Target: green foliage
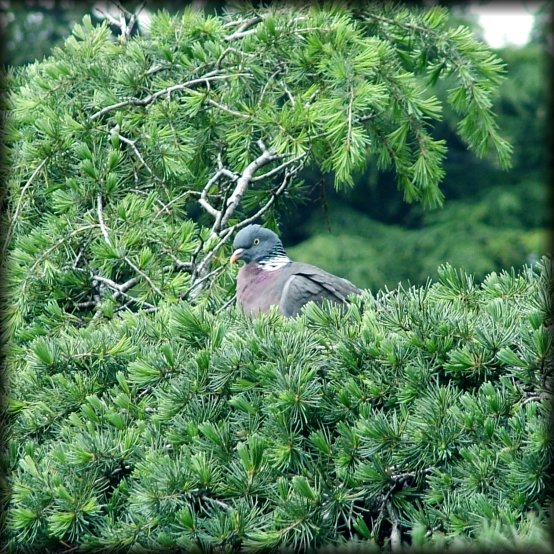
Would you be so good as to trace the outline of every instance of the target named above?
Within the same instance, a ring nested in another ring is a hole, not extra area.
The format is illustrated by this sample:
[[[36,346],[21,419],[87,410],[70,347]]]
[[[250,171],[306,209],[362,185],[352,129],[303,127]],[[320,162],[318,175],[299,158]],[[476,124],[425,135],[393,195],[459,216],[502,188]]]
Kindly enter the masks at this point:
[[[245,548],[386,545],[393,541],[435,548],[501,545],[546,548],[549,403],[543,395],[546,380],[551,378],[551,264],[545,259],[533,269],[489,275],[479,286],[468,274],[443,265],[436,283],[356,298],[347,309],[310,305],[301,317],[286,320],[274,312],[252,320],[232,310],[215,315],[202,307],[169,306],[151,314],[125,312],[95,330],[64,325],[53,337],[36,337],[10,355],[11,395],[11,436],[7,446],[12,493],[8,515],[9,547],[53,548],[62,544],[89,548],[160,549],[164,547],[235,550]]]
[[[190,8],[173,17],[163,10],[152,17],[148,33],[114,39],[106,23],[95,27],[88,16],[74,28],[72,36],[46,60],[9,72],[6,140],[11,171],[8,181],[10,226],[8,230],[9,278],[13,302],[9,328],[30,336],[58,323],[64,315],[80,325],[99,317],[112,318],[121,309],[154,309],[163,302],[174,303],[184,299],[220,306],[232,288],[232,275],[226,264],[225,247],[233,230],[256,218],[275,228],[277,213],[293,206],[306,191],[300,172],[311,165],[331,174],[338,188],[353,184],[353,175],[372,160],[382,169],[394,169],[405,198],[427,206],[440,204],[444,144],[432,138],[433,126],[440,120],[442,103],[432,95],[431,74],[447,77],[461,121],[460,136],[481,155],[487,143],[496,148],[501,162],[509,150],[497,136],[489,101],[503,73],[499,60],[461,28],[450,29],[446,9],[407,9],[387,6],[352,10],[338,6],[231,11],[222,17],[207,16]],[[470,121],[486,121],[475,132]],[[44,297],[49,299],[48,316],[42,308]]]
[[[114,37],[106,23],[95,27],[87,17],[48,59],[8,73],[6,140],[10,168],[6,251],[9,400],[9,441],[3,464],[10,474],[7,518],[9,549],[102,548],[212,548],[226,550],[368,543],[380,546],[402,540],[415,543],[516,537],[542,545],[547,464],[542,380],[548,370],[547,264],[516,274],[492,275],[481,285],[445,266],[437,284],[360,297],[346,310],[310,307],[300,319],[284,320],[276,312],[251,321],[226,306],[234,289],[234,270],[227,265],[226,247],[235,230],[256,219],[276,228],[278,215],[305,195],[302,170],[321,167],[343,191],[369,162],[394,173],[405,199],[427,206],[440,205],[445,144],[432,136],[444,104],[456,112],[459,136],[479,156],[491,149],[504,167],[510,149],[498,135],[490,101],[502,75],[501,62],[462,28],[449,28],[446,9],[421,10],[372,5],[359,10],[339,6],[247,9],[212,18],[190,8],[175,16],[159,11],[144,34]],[[447,78],[449,93],[443,102],[433,96],[433,81]]]

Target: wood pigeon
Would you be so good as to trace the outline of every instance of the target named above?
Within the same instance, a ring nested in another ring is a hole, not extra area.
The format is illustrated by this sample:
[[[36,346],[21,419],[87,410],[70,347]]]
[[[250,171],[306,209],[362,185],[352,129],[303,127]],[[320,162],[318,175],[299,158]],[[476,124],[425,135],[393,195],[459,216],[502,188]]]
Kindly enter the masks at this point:
[[[324,299],[343,304],[349,294],[360,294],[361,290],[345,279],[338,277],[312,265],[292,261],[288,257],[278,236],[273,231],[253,223],[238,232],[233,243],[234,251],[230,259],[232,264],[241,259],[245,264],[238,273],[237,288],[237,301],[245,313],[254,314],[260,312],[267,312],[272,305],[276,305],[284,316],[289,317],[297,315],[308,301],[320,302]]]

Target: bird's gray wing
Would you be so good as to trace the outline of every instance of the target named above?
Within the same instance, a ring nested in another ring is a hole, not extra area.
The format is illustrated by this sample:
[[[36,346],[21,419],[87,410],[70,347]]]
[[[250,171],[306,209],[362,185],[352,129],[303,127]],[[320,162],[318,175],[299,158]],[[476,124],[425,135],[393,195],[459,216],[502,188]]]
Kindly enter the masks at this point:
[[[348,294],[360,294],[360,290],[347,280],[328,273],[316,267],[305,264],[295,263],[295,266],[284,283],[281,296],[280,305],[282,313],[289,317],[297,315],[304,305],[310,301],[319,302],[325,299],[339,303],[345,302]]]

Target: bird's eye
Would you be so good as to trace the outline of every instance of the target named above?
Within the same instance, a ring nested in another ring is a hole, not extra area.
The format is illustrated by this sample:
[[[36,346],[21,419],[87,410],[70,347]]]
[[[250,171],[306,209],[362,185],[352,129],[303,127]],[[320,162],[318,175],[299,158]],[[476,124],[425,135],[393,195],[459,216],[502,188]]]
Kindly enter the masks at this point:
[[[260,239],[259,238],[255,238],[253,242],[254,245],[258,245],[260,243]]]

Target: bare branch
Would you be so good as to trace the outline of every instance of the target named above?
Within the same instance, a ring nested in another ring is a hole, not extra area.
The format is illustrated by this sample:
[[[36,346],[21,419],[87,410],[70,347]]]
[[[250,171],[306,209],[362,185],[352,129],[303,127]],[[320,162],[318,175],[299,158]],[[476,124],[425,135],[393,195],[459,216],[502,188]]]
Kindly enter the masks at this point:
[[[130,36],[138,20],[138,17],[144,8],[147,0],[143,0],[136,10],[135,11],[130,17],[129,24],[128,22],[127,29],[127,33],[126,38],[130,38]]]
[[[146,71],[146,75],[151,75],[163,70],[172,67],[170,64],[156,64]]]
[[[130,11],[125,8],[119,1],[120,0],[111,0],[111,3],[117,7],[120,11],[123,15],[124,14],[129,17],[133,15]]]
[[[119,11],[119,18],[117,18],[113,15],[97,6],[92,7],[96,13],[96,14],[105,19],[112,25],[120,29],[120,35],[124,41],[129,39],[136,24],[139,16],[143,9],[146,1],[141,2],[134,14],[128,10],[117,0],[112,0],[111,2]]]
[[[253,177],[251,181],[255,182],[266,179],[278,173],[288,166],[306,157],[308,153],[304,152],[306,153],[301,154],[296,157],[289,160],[269,171],[264,174],[257,176]]]
[[[103,108],[90,116],[90,120],[94,120],[101,116],[114,110],[129,105],[146,106],[153,102],[158,98],[165,95],[169,95],[173,92],[193,87],[199,84],[206,83],[213,80],[220,80],[243,76],[249,76],[249,73],[219,74],[219,70],[214,70],[199,78],[193,79],[189,81],[162,89],[141,99],[133,97],[129,98]]]
[[[537,401],[539,402],[545,400],[552,400],[552,395],[547,392],[528,392],[525,396],[521,403],[522,407],[530,402]]]
[[[255,25],[264,19],[260,16],[255,16],[247,20],[242,23],[235,32],[225,38],[226,41],[229,42],[242,38],[245,36],[255,33],[256,29],[246,30]]]
[[[120,24],[120,20],[117,19],[108,12],[107,12],[96,6],[94,6],[92,10],[96,12],[96,15],[107,20],[110,24],[119,28],[121,33],[122,32]]]
[[[198,200],[199,204],[211,215],[215,218],[217,218],[220,213],[217,209],[212,206],[204,197],[203,197]]]
[[[119,284],[108,278],[99,275],[93,274],[92,277],[93,279],[102,283],[116,291],[113,298],[117,299],[122,296],[138,304],[146,306],[150,308],[155,308],[155,306],[145,301],[142,301],[132,297],[125,292],[131,288],[139,282],[139,277],[133,277],[123,284]]]
[[[220,240],[197,266],[194,272],[193,277],[203,276],[209,265],[217,253],[231,237],[235,231],[244,227],[257,220],[262,215],[269,210],[276,200],[286,189],[289,185],[291,179],[303,166],[306,156],[303,155],[298,161],[300,161],[298,167],[286,169],[284,179],[275,191],[271,192],[271,196],[267,202],[253,215],[232,226],[216,233],[220,236]],[[261,146],[264,152],[268,152],[262,142]]]
[[[218,161],[219,169],[214,176],[210,178],[201,193],[201,197],[198,201],[201,206],[217,220],[215,221],[220,221],[222,214],[220,210],[218,210],[211,205],[208,200],[207,197],[208,192],[212,185],[223,175],[227,176],[233,180],[237,180],[239,177],[227,169],[223,168],[220,155],[218,155]]]
[[[170,257],[176,264],[174,266],[164,267],[164,271],[177,271],[192,272],[193,268],[192,262],[184,262],[176,257],[175,255],[170,252],[164,250],[164,253]]]
[[[108,245],[112,246],[111,240],[110,240],[108,232],[104,222],[103,216],[102,205],[102,199],[100,193],[97,196],[97,210],[100,227],[105,240]]]
[[[94,300],[89,300],[91,301],[86,301],[75,303],[74,306],[77,309],[81,309],[94,308],[97,306],[97,302]]]
[[[265,146],[261,140],[259,140],[258,145],[262,151],[262,154],[248,165],[238,180],[237,185],[227,202],[227,208],[225,211],[221,221],[221,227],[224,227],[237,208],[255,173],[259,168],[274,160],[278,159],[281,157],[271,153]]]

